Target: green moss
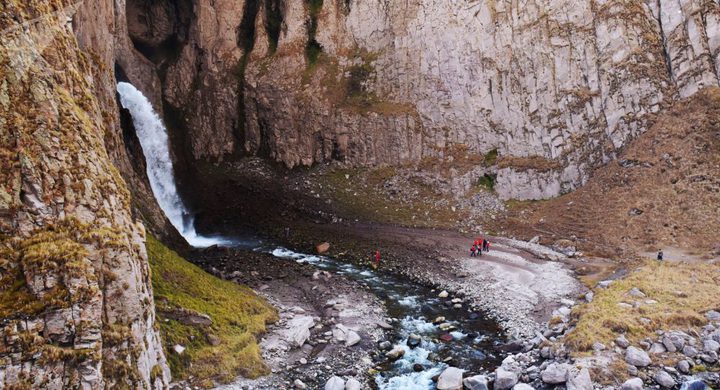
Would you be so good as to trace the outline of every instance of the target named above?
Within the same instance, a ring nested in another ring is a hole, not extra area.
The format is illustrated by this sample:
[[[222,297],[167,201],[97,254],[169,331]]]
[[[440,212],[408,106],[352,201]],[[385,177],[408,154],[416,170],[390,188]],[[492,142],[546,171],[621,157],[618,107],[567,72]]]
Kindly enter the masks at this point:
[[[187,349],[180,356],[168,348],[167,355],[174,380],[181,380],[193,377],[193,384],[205,387],[213,386],[213,381],[227,382],[239,375],[254,377],[269,373],[262,359],[255,337],[264,331],[267,323],[277,320],[277,312],[247,287],[213,277],[167,248],[153,237],[149,236],[146,245],[152,273],[152,281],[160,326],[160,331],[166,348],[179,343]],[[213,324],[208,327],[193,327],[163,316],[163,312],[173,311],[179,307],[210,315]],[[219,336],[220,344],[214,347],[206,340],[209,333]]]
[[[481,187],[482,187],[489,191],[493,191],[497,175],[485,174],[484,176],[480,177],[477,184]]]
[[[497,160],[498,156],[498,149],[494,149],[485,154],[484,159],[484,164],[487,166],[491,166],[495,164]]]
[[[307,0],[310,18],[308,28],[308,40],[305,51],[309,66],[313,66],[317,61],[322,51],[322,47],[316,39],[316,35],[318,22],[318,17],[323,5],[323,0]]]

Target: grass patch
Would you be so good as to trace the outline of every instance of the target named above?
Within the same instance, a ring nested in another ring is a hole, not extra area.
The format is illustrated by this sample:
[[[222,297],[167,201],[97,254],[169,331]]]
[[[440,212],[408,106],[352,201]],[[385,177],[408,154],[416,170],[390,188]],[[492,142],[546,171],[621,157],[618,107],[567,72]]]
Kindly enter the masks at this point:
[[[486,174],[479,178],[478,183],[479,186],[484,188],[489,191],[493,191],[496,180],[497,175],[494,175]]]
[[[494,149],[485,154],[484,158],[484,162],[485,166],[490,166],[494,165],[497,161],[498,157],[498,149]]]
[[[266,324],[277,320],[277,311],[247,287],[219,279],[205,272],[166,247],[152,236],[148,236],[146,245],[152,273],[152,281],[157,309],[161,335],[165,345],[169,364],[175,381],[193,377],[191,382],[195,385],[207,388],[213,386],[213,382],[227,383],[238,376],[255,377],[270,373],[262,359],[256,336],[265,331]],[[161,312],[175,310],[180,308],[210,315],[213,324],[206,327],[190,326],[164,316]],[[187,348],[180,356],[171,349],[177,343]],[[220,343],[214,347],[208,340],[208,334],[219,338]]]
[[[574,316],[579,318],[576,328],[567,335],[565,343],[576,351],[589,351],[593,343],[598,342],[608,345],[622,332],[634,344],[646,337],[652,337],[657,329],[669,330],[700,326],[707,323],[703,313],[711,309],[717,309],[720,304],[720,291],[717,287],[720,282],[720,266],[707,264],[684,264],[652,261],[648,260],[624,279],[615,281],[608,289],[598,289],[592,303],[586,304],[575,310]],[[648,296],[644,298],[635,298],[626,293],[636,286]],[[638,307],[624,308],[618,305],[622,302],[632,304],[636,301],[643,303]],[[646,304],[645,300],[655,300],[656,304]]]

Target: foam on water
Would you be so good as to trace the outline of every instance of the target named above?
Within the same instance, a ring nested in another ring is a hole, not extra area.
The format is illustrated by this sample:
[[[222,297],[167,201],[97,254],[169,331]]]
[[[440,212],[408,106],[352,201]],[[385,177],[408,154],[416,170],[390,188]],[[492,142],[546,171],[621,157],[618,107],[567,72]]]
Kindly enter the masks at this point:
[[[117,91],[120,96],[120,101],[123,107],[130,111],[135,129],[145,157],[147,175],[154,195],[159,205],[171,223],[184,238],[194,247],[208,247],[214,245],[229,245],[231,241],[223,238],[202,236],[197,233],[194,227],[192,215],[188,210],[177,192],[169,144],[167,131],[162,121],[153,109],[148,99],[132,85],[121,81],[117,86]]]

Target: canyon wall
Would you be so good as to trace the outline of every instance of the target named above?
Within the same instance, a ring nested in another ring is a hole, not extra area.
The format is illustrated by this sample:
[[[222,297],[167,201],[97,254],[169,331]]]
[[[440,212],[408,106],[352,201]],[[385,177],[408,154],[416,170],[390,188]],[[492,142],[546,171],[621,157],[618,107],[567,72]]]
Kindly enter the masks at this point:
[[[190,160],[216,160],[243,153],[263,155],[292,167],[338,159],[352,165],[406,164],[428,157],[442,157],[448,145],[466,144],[473,153],[483,154],[495,149],[507,159],[498,173],[498,192],[505,198],[543,198],[569,191],[584,183],[592,169],[608,161],[630,140],[647,129],[654,115],[674,99],[689,96],[706,86],[718,85],[720,38],[720,6],[716,1],[698,0],[593,1],[547,0],[462,1],[422,0],[391,2],[380,0],[270,0],[247,2],[197,0],[182,6],[136,0],[138,12],[129,17],[129,33],[135,43],[157,54],[171,35],[179,47],[159,61],[163,98],[180,119],[174,119],[186,137],[185,150]]]
[[[71,1],[5,2],[0,8],[0,156],[0,320],[0,388],[39,388],[50,389],[77,388],[167,388],[170,376],[157,327],[145,245],[145,230],[132,211],[132,197],[121,174],[143,181],[131,168],[122,139],[114,93],[115,35],[115,5],[122,1],[72,2]],[[150,194],[149,209],[155,207]]]

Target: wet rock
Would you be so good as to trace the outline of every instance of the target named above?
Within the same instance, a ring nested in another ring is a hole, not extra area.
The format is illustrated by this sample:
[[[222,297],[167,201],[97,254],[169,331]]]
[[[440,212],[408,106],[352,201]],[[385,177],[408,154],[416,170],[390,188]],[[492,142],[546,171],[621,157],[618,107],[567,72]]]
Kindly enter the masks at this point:
[[[451,334],[447,333],[444,333],[439,336],[439,339],[445,342],[451,342],[454,338]]]
[[[625,361],[628,363],[638,367],[644,367],[650,365],[652,361],[647,353],[635,347],[631,346],[626,349]]]
[[[437,388],[439,390],[463,390],[463,372],[465,371],[454,367],[449,367],[444,370],[438,379]]]
[[[345,381],[341,378],[336,376],[332,376],[326,383],[324,387],[324,390],[345,390]]]
[[[383,351],[387,351],[391,349],[393,344],[388,341],[383,341],[379,343],[378,348]]]
[[[386,357],[392,360],[397,360],[401,358],[405,354],[405,350],[401,347],[400,346],[396,346],[385,354]]]
[[[382,329],[387,330],[391,330],[393,329],[392,325],[389,324],[383,321],[379,321],[378,323],[377,321],[377,326]]]
[[[425,368],[422,364],[416,363],[414,364],[413,365],[413,371],[416,372],[421,372],[425,370]]]
[[[642,379],[638,378],[632,378],[623,383],[621,387],[620,386],[620,390],[643,390],[643,383]]]
[[[447,298],[449,295],[450,294],[446,291],[444,290],[438,294],[438,297],[441,298]]]
[[[412,350],[420,345],[422,340],[420,336],[416,334],[410,334],[406,343]]]
[[[353,378],[349,378],[345,385],[345,390],[361,390],[362,386],[360,382]]]
[[[659,370],[661,371],[656,372],[653,378],[657,384],[658,384],[664,388],[671,388],[675,386],[676,384],[675,380],[674,380],[670,374],[663,370]]]
[[[566,390],[593,390],[593,386],[589,371],[586,367],[577,372],[570,372],[568,376],[568,380],[566,386]]]
[[[516,372],[509,371],[501,367],[495,371],[496,377],[494,387],[495,390],[508,390],[512,388],[518,381],[518,376]]]
[[[552,363],[542,372],[541,377],[543,382],[550,384],[557,384],[566,383],[567,379],[569,367],[567,364]]]
[[[463,382],[465,389],[470,390],[488,390],[488,380],[486,376],[482,375],[478,375],[470,377],[464,379]]]

